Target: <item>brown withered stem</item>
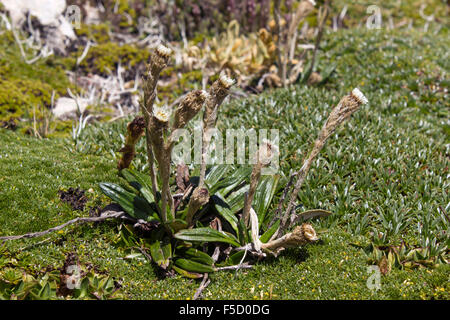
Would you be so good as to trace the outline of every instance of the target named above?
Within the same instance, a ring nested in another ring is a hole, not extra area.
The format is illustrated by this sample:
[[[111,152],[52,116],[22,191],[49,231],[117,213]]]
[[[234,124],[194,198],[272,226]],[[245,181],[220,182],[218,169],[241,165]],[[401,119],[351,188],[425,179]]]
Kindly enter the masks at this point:
[[[256,164],[253,166],[251,176],[250,183],[250,187],[246,198],[245,198],[242,218],[246,225],[249,226],[249,219],[251,206],[253,201],[257,186],[259,182],[261,176],[261,172],[263,168],[268,166],[273,155],[273,151],[274,146],[270,143],[266,142],[261,146],[255,156],[256,158]]]
[[[162,155],[156,155],[157,159],[161,158],[158,162],[163,170],[161,172],[163,183],[163,194],[165,189],[167,192],[167,197],[172,215],[175,216],[175,206],[174,201],[169,189],[169,182],[172,150],[175,142],[173,138],[176,132],[176,130],[185,127],[188,122],[194,118],[196,114],[200,111],[209,95],[206,91],[200,90],[194,90],[186,95],[182,100],[175,112],[174,121],[171,128],[171,134],[167,142],[158,148],[162,151]],[[162,198],[163,207],[165,207],[165,197]],[[158,144],[164,142],[159,140]],[[193,202],[195,200],[191,198]],[[195,207],[196,204],[192,205]]]
[[[280,215],[285,198],[291,187],[295,178],[297,179],[293,192],[291,193],[288,205],[281,219],[280,226],[271,239],[276,239],[288,226],[288,222],[290,215],[295,214],[295,210],[293,210],[298,194],[303,183],[315,158],[320,152],[328,139],[344,121],[357,111],[362,104],[366,104],[368,102],[366,98],[356,87],[349,95],[343,97],[335,108],[331,112],[318,137],[315,142],[311,151],[304,161],[300,170],[292,174],[281,198],[275,216],[279,216]]]
[[[216,123],[218,110],[224,100],[229,93],[229,89],[234,83],[234,81],[222,72],[219,76],[219,79],[214,82],[210,88],[206,96],[205,105],[205,110],[203,116],[202,152],[202,157],[199,181],[199,185],[193,192],[188,204],[189,207],[187,215],[187,221],[189,226],[192,226],[192,222],[195,212],[199,210],[201,206],[209,202],[209,195],[208,191],[204,186],[204,182],[206,171],[206,167],[207,155],[211,139],[208,133],[208,130],[214,127]]]
[[[125,142],[125,146],[118,151],[124,154],[122,156],[119,160],[118,165],[118,171],[129,167],[135,156],[135,146],[144,133],[145,129],[145,121],[143,116],[136,116],[127,126],[127,132]]]
[[[170,49],[160,44],[151,55],[150,61],[147,67],[147,71],[143,78],[144,92],[143,100],[141,105],[146,127],[146,138],[147,154],[151,180],[152,180],[152,189],[155,199],[157,199],[157,192],[158,190],[154,164],[154,154],[155,150],[152,144],[153,137],[162,133],[163,131],[161,127],[159,132],[153,132],[153,129],[158,129],[157,121],[154,120],[153,111],[153,106],[156,96],[156,89],[158,80],[161,72],[166,66],[172,53]],[[166,218],[166,212],[164,208],[160,210],[163,220]]]
[[[154,155],[155,158],[158,164],[158,170],[161,180],[162,185],[161,192],[161,217],[164,222],[167,221],[167,204],[171,208],[173,208],[173,199],[170,192],[170,186],[169,182],[170,176],[171,156],[164,139],[168,128],[169,113],[165,110],[159,110],[155,109],[150,120],[149,126],[151,134],[150,140]]]
[[[222,72],[219,77],[219,79],[215,81],[209,89],[208,96],[206,100],[205,109],[203,117],[202,159],[201,164],[200,176],[199,181],[199,188],[203,188],[206,171],[206,165],[207,155],[211,139],[211,137],[208,133],[208,130],[214,127],[216,123],[218,110],[220,106],[229,93],[229,90],[234,83],[234,80],[230,78],[224,73]]]

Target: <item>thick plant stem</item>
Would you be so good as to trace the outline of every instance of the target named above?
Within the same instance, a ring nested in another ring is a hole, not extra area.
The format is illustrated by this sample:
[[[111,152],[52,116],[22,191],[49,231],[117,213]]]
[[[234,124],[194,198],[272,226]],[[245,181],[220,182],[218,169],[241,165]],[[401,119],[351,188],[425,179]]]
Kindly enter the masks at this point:
[[[247,197],[245,198],[242,219],[248,227],[249,223],[250,211],[251,207],[258,184],[261,176],[261,172],[263,168],[268,166],[274,154],[274,150],[275,146],[268,142],[266,142],[261,146],[255,156],[256,158],[256,164],[253,166],[251,175],[249,191]]]
[[[217,118],[218,110],[220,106],[226,97],[229,93],[230,87],[234,84],[234,80],[225,75],[225,73],[221,73],[218,80],[215,81],[209,89],[208,96],[206,100],[206,106],[203,119],[202,157],[199,181],[199,188],[203,188],[206,171],[206,167],[208,150],[210,145],[211,137],[207,130],[214,128]]]
[[[149,171],[152,184],[152,189],[153,195],[155,200],[157,200],[158,187],[158,183],[156,177],[154,162],[155,161],[150,138],[150,133],[146,127],[146,137],[147,157],[149,167]],[[159,206],[156,207],[159,209]]]
[[[206,104],[203,116],[202,150],[201,166],[198,187],[194,191],[189,201],[187,217],[188,226],[192,227],[194,215],[202,206],[208,203],[209,199],[209,191],[204,187],[205,183],[207,156],[211,139],[208,130],[214,128],[217,118],[218,109],[228,94],[230,88],[234,83],[234,81],[223,73],[221,73],[218,80],[215,81],[210,88],[208,94],[205,95],[206,99],[205,104]]]
[[[143,79],[144,85],[144,96],[142,106],[142,111],[144,116],[146,128],[147,155],[152,185],[152,190],[154,194],[155,200],[157,200],[157,182],[154,165],[154,159],[158,160],[159,170],[162,176],[161,177],[163,190],[161,194],[162,202],[162,207],[158,208],[163,222],[167,221],[167,216],[166,205],[169,192],[168,187],[168,177],[167,170],[170,175],[170,162],[168,169],[162,165],[165,159],[164,154],[164,134],[166,127],[166,114],[160,110],[154,110],[153,106],[156,96],[156,90],[157,84],[161,71],[165,68],[172,53],[170,49],[160,44],[152,54],[147,72]]]
[[[344,96],[330,114],[319,135],[314,144],[313,148],[306,159],[304,161],[302,166],[299,171],[293,174],[297,179],[293,192],[291,193],[288,205],[281,219],[280,227],[277,230],[272,237],[272,239],[278,238],[288,226],[288,220],[291,215],[294,214],[294,207],[301,187],[309,171],[314,160],[323,148],[329,137],[336,131],[337,127],[341,124],[355,112],[357,111],[362,104],[366,104],[368,102],[365,96],[356,88],[355,88],[350,95]],[[286,188],[290,187],[289,182]],[[285,195],[287,192],[285,189]]]

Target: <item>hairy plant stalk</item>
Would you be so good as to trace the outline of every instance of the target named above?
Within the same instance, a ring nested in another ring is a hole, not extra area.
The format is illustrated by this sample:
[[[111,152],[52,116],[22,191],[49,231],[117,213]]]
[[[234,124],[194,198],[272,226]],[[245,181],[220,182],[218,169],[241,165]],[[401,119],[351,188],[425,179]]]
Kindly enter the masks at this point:
[[[167,107],[157,107],[153,109],[153,113],[149,125],[151,135],[150,139],[155,159],[158,163],[158,172],[160,176],[162,185],[161,188],[161,218],[163,222],[167,222],[167,205],[173,209],[173,198],[170,192],[170,183],[169,185],[171,162],[171,154],[169,149],[165,142],[165,138],[168,128],[168,124],[171,112]]]
[[[127,126],[127,132],[125,142],[125,146],[118,151],[124,154],[122,156],[119,160],[118,165],[118,171],[129,167],[135,156],[135,146],[144,133],[145,127],[145,121],[143,116],[136,116]]]
[[[168,169],[164,162],[164,134],[166,127],[165,123],[164,112],[160,110],[154,110],[153,106],[156,96],[156,89],[158,80],[161,72],[167,65],[172,52],[170,49],[160,44],[152,54],[147,68],[147,72],[143,79],[144,87],[144,94],[142,106],[142,110],[145,120],[146,132],[147,155],[152,185],[152,189],[155,199],[158,199],[157,194],[157,182],[154,164],[155,156],[158,162],[162,180],[163,188],[161,196],[162,200],[162,207],[157,209],[160,209],[161,218],[164,222],[167,221],[167,213],[166,208],[168,193],[168,177],[170,174],[170,162]]]
[[[291,193],[289,202],[284,214],[281,218],[280,226],[271,239],[276,239],[288,227],[287,223],[289,219],[290,215],[294,214],[294,207],[298,194],[303,183],[316,156],[319,154],[328,139],[335,131],[340,124],[341,124],[355,112],[357,111],[362,104],[366,104],[368,101],[359,89],[355,88],[350,95],[344,96],[340,101],[337,106],[333,109],[318,136],[311,151],[308,156],[304,161],[302,167],[290,177],[290,181],[285,189],[284,195],[286,195],[295,178],[297,179],[293,192]],[[284,197],[280,200],[284,201]]]
[[[259,149],[255,156],[256,164],[253,166],[251,175],[249,192],[244,203],[244,206],[242,218],[246,225],[248,226],[249,224],[250,211],[256,190],[258,184],[261,176],[261,172],[263,168],[268,166],[274,154],[274,146],[270,143],[266,141]]]
[[[219,79],[214,82],[210,88],[208,94],[209,94],[206,100],[206,105],[203,117],[203,130],[202,157],[200,174],[199,183],[199,188],[203,188],[206,171],[207,154],[210,145],[211,137],[208,133],[208,130],[214,128],[216,123],[217,118],[218,110],[220,106],[229,93],[229,90],[234,83],[234,80],[230,78],[223,72],[219,75]]]
[[[151,138],[152,133],[150,129],[150,125],[153,111],[153,106],[156,96],[156,90],[157,84],[161,71],[165,68],[172,53],[170,49],[162,45],[159,45],[152,54],[151,57],[150,62],[147,67],[147,73],[143,76],[144,91],[144,95],[141,107],[144,117],[146,128],[146,136],[147,156],[152,184],[152,189],[155,199],[157,199],[157,194],[158,188],[154,164],[154,156],[150,136]]]
[[[287,234],[275,240],[270,241],[266,243],[261,243],[261,249],[264,249],[277,252],[281,249],[296,247],[309,243],[314,242],[318,240],[316,233],[312,226],[309,224],[305,223],[300,226],[296,227],[293,232]]]
[[[164,146],[165,159],[166,163],[163,165],[170,170],[171,155],[174,144],[174,137],[176,130],[185,127],[188,122],[200,111],[210,94],[203,90],[194,90],[185,96],[180,103],[175,113],[174,122],[172,126],[171,134],[167,142]],[[203,197],[203,189],[193,193],[192,203],[189,208],[188,215],[189,218],[188,225],[192,223],[193,214],[204,204]],[[172,215],[175,216],[175,206],[173,202],[173,197],[170,196],[170,190],[168,196],[169,201],[171,201],[170,207],[172,210]],[[206,188],[206,202],[207,203],[209,199]]]
[[[209,201],[209,192],[204,186],[206,170],[207,155],[211,139],[208,133],[208,130],[214,127],[216,123],[218,110],[220,106],[228,94],[230,87],[234,84],[234,80],[225,75],[225,73],[221,73],[218,80],[215,81],[210,88],[207,95],[202,94],[201,96],[205,97],[205,109],[203,117],[202,151],[202,157],[199,181],[199,185],[193,192],[188,204],[188,210],[186,220],[190,228],[193,222],[193,217],[198,210]],[[179,123],[183,123],[183,121],[179,119]]]

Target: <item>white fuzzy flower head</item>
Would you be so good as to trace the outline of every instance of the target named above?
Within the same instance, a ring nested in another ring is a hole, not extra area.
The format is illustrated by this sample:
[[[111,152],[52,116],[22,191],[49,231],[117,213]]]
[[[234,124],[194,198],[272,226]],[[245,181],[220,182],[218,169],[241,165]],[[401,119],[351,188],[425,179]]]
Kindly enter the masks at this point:
[[[316,4],[317,3],[313,0],[308,0],[314,7]]]
[[[227,76],[224,71],[222,71],[219,76],[219,80],[223,87],[227,88],[227,89],[234,85],[235,81],[235,80]]]
[[[368,102],[368,100],[361,91],[357,88],[355,88],[354,90],[353,88],[352,95],[362,104],[367,104]]]
[[[170,118],[171,114],[171,110],[166,106],[161,106],[163,107],[158,106],[154,106],[156,107],[153,110],[153,116],[157,119],[162,122],[168,122]]]
[[[169,48],[161,44],[160,44],[156,47],[156,51],[160,56],[164,57],[168,57],[172,55],[172,50]]]

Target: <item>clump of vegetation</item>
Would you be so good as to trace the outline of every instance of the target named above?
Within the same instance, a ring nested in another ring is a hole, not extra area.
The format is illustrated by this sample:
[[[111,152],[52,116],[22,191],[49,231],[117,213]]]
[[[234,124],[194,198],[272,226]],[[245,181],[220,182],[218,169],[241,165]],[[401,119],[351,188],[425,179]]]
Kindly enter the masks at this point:
[[[143,134],[143,125],[136,126],[143,121],[137,118],[128,125],[126,144],[122,151],[124,155],[119,162],[120,173],[139,194],[134,194],[115,184],[103,183],[101,187],[105,194],[122,206],[126,213],[137,221],[133,228],[144,232],[150,240],[149,247],[151,258],[164,270],[173,269],[186,276],[197,278],[208,272],[241,267],[246,257],[264,257],[268,254],[276,256],[285,248],[296,247],[317,241],[316,233],[310,224],[305,223],[294,227],[305,218],[330,215],[324,211],[305,212],[298,216],[293,210],[299,190],[313,161],[327,140],[340,124],[367,101],[360,91],[356,89],[349,95],[344,97],[330,115],[310,153],[300,170],[292,175],[279,204],[279,212],[265,231],[261,224],[270,215],[268,210],[277,187],[279,176],[261,177],[261,170],[270,164],[271,160],[277,152],[277,146],[270,141],[262,145],[255,156],[256,164],[251,168],[243,168],[226,177],[227,172],[231,172],[229,165],[212,166],[207,174],[207,160],[211,138],[209,130],[214,128],[218,115],[218,110],[234,81],[222,73],[207,92],[198,90],[188,94],[182,99],[171,120],[172,111],[165,107],[154,106],[156,84],[161,72],[167,65],[172,50],[160,45],[152,55],[144,83],[144,93],[142,105],[143,118],[145,122],[149,176],[128,168],[134,156],[134,146]],[[202,160],[197,184],[186,166],[178,165],[176,175],[176,186],[181,193],[175,198],[172,194],[170,183],[171,175],[172,149],[175,142],[175,131],[184,127],[202,109],[205,104],[203,116]],[[212,256],[197,247],[197,243],[226,244],[231,247],[224,254],[224,247],[220,245],[212,246]],[[290,193],[290,200],[284,215],[280,215],[285,196]],[[244,182],[250,173],[251,178],[249,186]],[[290,192],[290,186],[296,181],[294,191]],[[244,267],[252,266],[245,262]],[[292,232],[284,232],[292,228]]]
[[[281,165],[287,175],[291,167],[299,167],[299,148],[312,141],[310,135],[343,93],[340,88],[362,86],[376,107],[361,112],[354,118],[355,134],[336,133],[338,143],[331,143],[314,164],[321,164],[304,183],[295,211],[320,207],[334,212],[315,210],[301,215],[301,219],[315,215],[328,217],[314,222],[314,229],[323,241],[318,245],[288,250],[276,259],[254,264],[263,255],[254,249],[250,227],[243,222],[250,235],[241,245],[241,237],[219,211],[230,210],[240,223],[245,210],[251,223],[251,208],[257,213],[261,238],[272,226],[273,211],[278,214],[277,201],[285,177],[276,177],[275,190],[269,209],[261,210],[259,195],[272,178],[261,176],[251,206],[247,205],[253,168],[211,166],[205,171],[205,186],[211,199],[193,214],[188,214],[190,197],[180,199],[179,195],[188,192],[192,195],[199,182],[200,168],[171,167],[169,186],[179,219],[186,222],[189,215],[194,230],[209,227],[227,232],[239,241],[239,246],[223,242],[175,240],[173,236],[187,228],[168,234],[155,205],[162,206],[159,198],[150,203],[155,219],[134,219],[135,207],[128,206],[125,214],[99,218],[120,218],[118,233],[114,223],[81,228],[58,238],[65,246],[59,246],[52,252],[63,252],[67,246],[76,245],[81,254],[100,249],[88,259],[96,259],[117,275],[126,277],[128,289],[137,298],[192,298],[195,282],[178,278],[175,286],[171,286],[173,279],[155,281],[158,271],[171,276],[176,268],[187,276],[207,278],[203,272],[186,272],[196,260],[176,244],[189,245],[212,258],[218,246],[219,258],[213,262],[203,255],[199,262],[216,270],[225,267],[254,267],[254,271],[240,274],[231,287],[226,285],[233,275],[223,272],[212,273],[213,285],[205,295],[217,298],[276,299],[309,298],[448,299],[448,209],[442,177],[448,170],[445,142],[448,138],[445,68],[445,42],[437,36],[448,31],[436,28],[428,33],[384,30],[371,32],[366,30],[339,31],[326,37],[319,53],[336,66],[338,78],[328,82],[325,88],[292,87],[288,90],[278,90],[228,104],[218,126],[235,127],[247,122],[258,128],[270,125],[283,128],[284,153]],[[84,132],[75,149],[72,144],[62,145],[59,139],[38,141],[1,129],[0,161],[6,172],[0,181],[4,185],[2,217],[3,234],[28,232],[32,221],[32,229],[49,228],[71,214],[82,215],[88,212],[71,212],[69,206],[60,207],[55,187],[47,188],[45,184],[71,186],[83,184],[86,190],[99,181],[120,181],[114,175],[118,148],[123,145],[124,162],[118,165],[122,178],[132,182],[121,185],[139,209],[147,191],[152,194],[152,185],[143,151],[146,142],[141,133],[123,135],[127,124],[125,120],[93,126]],[[20,264],[2,265],[1,272],[8,270],[6,297],[13,297],[10,272],[16,268],[40,280],[45,272],[38,274],[27,267],[40,264],[48,259],[48,247],[33,243],[42,255],[29,260],[16,257]],[[225,170],[219,182],[228,183],[226,179],[240,169],[246,169],[242,183],[222,196],[210,189],[210,183],[220,192],[222,187],[214,185],[215,172]],[[383,274],[381,291],[369,292],[365,284],[367,264],[377,264]],[[159,86],[158,97],[172,93],[174,97],[199,86]],[[360,21],[348,13],[343,25],[364,23],[365,5],[350,6],[360,12]],[[188,76],[181,76],[184,82],[201,82],[203,74],[194,67]],[[122,247],[107,251],[103,249],[115,241],[120,240],[128,254],[124,259]],[[161,72],[161,79],[172,76],[178,71],[170,66]],[[15,119],[0,122],[1,127],[16,128]],[[167,256],[168,244],[160,240],[160,251],[154,239],[169,239],[172,251]],[[84,35],[101,43],[100,31]],[[131,176],[139,176],[147,185],[141,189]],[[305,230],[295,230],[298,224],[284,232],[305,234]],[[50,58],[44,65],[58,65],[57,59]],[[387,2],[383,7],[383,22],[387,25],[384,6],[396,8]],[[0,261],[9,260],[8,253],[1,251]],[[175,108],[171,112],[169,124],[174,123]],[[31,195],[36,205],[30,208],[28,199]],[[424,12],[431,15],[434,7],[428,6]],[[81,249],[80,243],[90,242],[87,249]],[[158,164],[155,159],[155,172],[158,180]],[[113,267],[108,264],[112,257],[116,258]],[[418,14],[416,0],[411,7]],[[36,298],[43,287],[36,286]],[[159,195],[163,185],[157,181]],[[80,158],[78,151],[88,153]],[[18,242],[6,244],[14,248]],[[332,3],[341,6],[345,1]],[[303,121],[297,121],[299,113]]]
[[[125,71],[123,76],[126,81],[134,80],[136,75],[139,71],[143,72],[143,61],[147,61],[149,56],[148,50],[142,49],[135,46],[126,44],[122,45],[112,42],[108,42],[95,45],[91,47],[86,56],[79,65],[79,68],[86,73],[94,73],[106,77],[113,73],[117,70],[119,64],[124,67]],[[73,53],[74,58],[83,55],[84,48],[80,48],[78,51]]]
[[[237,79],[238,86],[254,92],[261,92],[266,87],[285,87],[295,83],[314,84],[323,83],[335,69],[331,66],[322,71],[322,75],[316,72],[319,47],[325,28],[329,10],[328,2],[316,10],[316,2],[309,0],[303,0],[298,3],[294,13],[282,18],[281,1],[275,1],[274,8],[273,20],[257,32],[242,34],[237,20],[232,20],[227,26],[227,30],[216,37],[212,37],[210,41],[189,46],[180,51],[184,70],[190,71],[196,69],[201,69],[208,75],[215,75],[219,70],[226,69],[229,75]],[[300,25],[304,25],[301,32],[304,39],[314,39],[314,45],[310,55],[307,49],[297,56],[297,44],[300,38],[299,29]],[[304,21],[317,10],[316,28],[311,27]],[[318,34],[310,36],[316,32]]]
[[[156,87],[161,72],[167,65],[172,53],[169,48],[160,44],[152,54],[144,79],[144,93],[141,106],[143,117],[138,117],[128,125],[123,156],[118,162],[119,173],[137,193],[131,192],[115,184],[103,183],[99,185],[106,195],[119,204],[124,211],[105,214],[99,217],[77,218],[61,226],[30,235],[4,237],[0,239],[17,239],[42,235],[76,222],[98,221],[119,217],[132,222],[134,231],[146,239],[141,250],[149,249],[151,259],[165,272],[175,271],[187,277],[198,278],[213,271],[253,267],[250,261],[271,255],[276,257],[284,249],[316,242],[318,238],[312,225],[303,222],[309,218],[331,215],[323,210],[306,211],[298,215],[294,209],[300,189],[314,160],[337,127],[368,101],[357,88],[343,98],[330,114],[310,152],[299,171],[292,173],[271,223],[263,228],[263,224],[271,215],[268,211],[278,186],[279,176],[273,175],[262,177],[262,169],[269,166],[279,148],[271,141],[263,142],[255,156],[255,163],[252,168],[235,169],[228,165],[217,165],[207,168],[212,136],[210,130],[214,129],[218,118],[220,106],[229,93],[234,80],[222,73],[207,91],[195,90],[186,95],[173,112],[169,108],[155,105]],[[192,177],[187,166],[179,164],[176,170],[176,186],[171,186],[172,168],[172,151],[177,139],[177,130],[185,127],[204,108],[203,114],[201,164],[196,178]],[[149,175],[128,168],[135,155],[135,146],[145,132]],[[284,212],[284,201],[288,194],[289,200]],[[176,198],[172,193],[175,187],[178,191]],[[250,184],[245,182],[250,175]],[[208,244],[202,247],[197,245]]]

